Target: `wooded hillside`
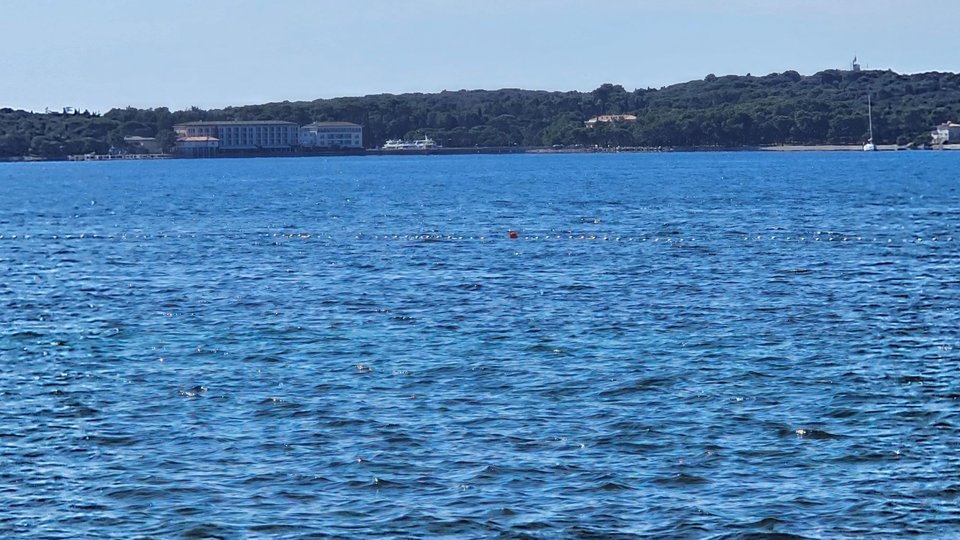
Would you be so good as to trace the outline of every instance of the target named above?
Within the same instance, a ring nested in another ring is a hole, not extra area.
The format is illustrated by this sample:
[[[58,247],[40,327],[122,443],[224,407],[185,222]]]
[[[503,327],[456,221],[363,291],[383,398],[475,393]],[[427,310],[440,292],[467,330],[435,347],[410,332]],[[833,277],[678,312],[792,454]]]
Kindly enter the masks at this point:
[[[867,138],[867,93],[872,96],[875,139],[880,144],[923,142],[933,125],[960,118],[960,74],[934,72],[904,76],[890,71],[850,71],[828,70],[807,77],[792,71],[761,76],[715,76],[658,89],[626,90],[619,85],[605,84],[590,92],[555,92],[512,89],[447,91],[431,94],[375,95],[231,107],[216,110],[114,109],[102,115],[87,112],[37,113],[0,108],[0,157],[23,156],[57,157],[88,152],[105,153],[110,146],[122,146],[124,135],[157,136],[168,148],[175,140],[171,127],[178,122],[197,120],[285,120],[304,125],[313,121],[342,120],[362,124],[366,147],[381,146],[386,139],[430,136],[446,147],[501,146],[599,145],[604,146],[733,147],[778,144],[857,144]],[[595,115],[633,113],[638,121],[587,128],[582,123]]]

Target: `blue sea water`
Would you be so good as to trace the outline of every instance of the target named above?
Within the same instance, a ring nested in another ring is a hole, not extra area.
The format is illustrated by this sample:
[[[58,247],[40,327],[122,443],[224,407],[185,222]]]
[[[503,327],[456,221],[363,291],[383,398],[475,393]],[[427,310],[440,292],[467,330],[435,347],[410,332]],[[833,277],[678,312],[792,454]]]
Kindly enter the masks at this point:
[[[960,537],[960,182],[960,154],[896,153],[555,155],[272,159],[104,163],[0,164],[0,538],[299,538],[304,537],[717,538]]]

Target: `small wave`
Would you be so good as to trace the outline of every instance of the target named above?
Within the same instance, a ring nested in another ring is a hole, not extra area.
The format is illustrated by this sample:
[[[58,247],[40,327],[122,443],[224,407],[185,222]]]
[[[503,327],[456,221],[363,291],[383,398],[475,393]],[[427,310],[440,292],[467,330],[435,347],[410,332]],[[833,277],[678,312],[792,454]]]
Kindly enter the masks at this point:
[[[178,395],[185,397],[196,397],[200,396],[204,394],[208,391],[208,388],[203,386],[198,385],[187,389],[182,389],[178,390]]]
[[[663,486],[693,486],[702,485],[710,483],[710,480],[704,477],[686,473],[679,473],[672,475],[663,477],[659,477],[653,480],[654,483]]]
[[[816,440],[828,440],[845,438],[843,437],[845,436],[832,433],[825,430],[804,428],[798,428],[784,434],[784,436],[794,435],[798,438]]]

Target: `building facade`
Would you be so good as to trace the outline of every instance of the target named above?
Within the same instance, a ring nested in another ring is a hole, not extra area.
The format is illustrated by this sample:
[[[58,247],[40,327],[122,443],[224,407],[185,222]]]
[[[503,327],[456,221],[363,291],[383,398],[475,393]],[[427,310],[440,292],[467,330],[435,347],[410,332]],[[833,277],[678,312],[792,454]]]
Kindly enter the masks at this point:
[[[296,123],[278,121],[200,121],[178,124],[174,126],[180,148],[180,141],[196,137],[211,137],[217,139],[219,151],[262,150],[290,150],[299,145],[299,129]]]
[[[219,139],[211,136],[190,136],[179,138],[176,143],[177,153],[193,157],[213,157],[216,153],[219,147]]]
[[[947,122],[936,127],[931,134],[932,142],[935,144],[944,144],[960,142],[960,124],[951,122]]]
[[[362,126],[348,122],[315,122],[300,128],[299,144],[305,148],[340,148],[345,149],[350,148],[363,149]]]

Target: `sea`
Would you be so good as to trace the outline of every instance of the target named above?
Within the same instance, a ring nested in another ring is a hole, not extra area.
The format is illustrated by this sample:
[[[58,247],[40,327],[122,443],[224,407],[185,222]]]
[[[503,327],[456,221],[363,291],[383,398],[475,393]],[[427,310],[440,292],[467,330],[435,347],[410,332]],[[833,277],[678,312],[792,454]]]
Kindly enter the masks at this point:
[[[0,537],[7,538],[957,538],[960,527],[960,152],[733,153],[405,156],[0,164]]]

